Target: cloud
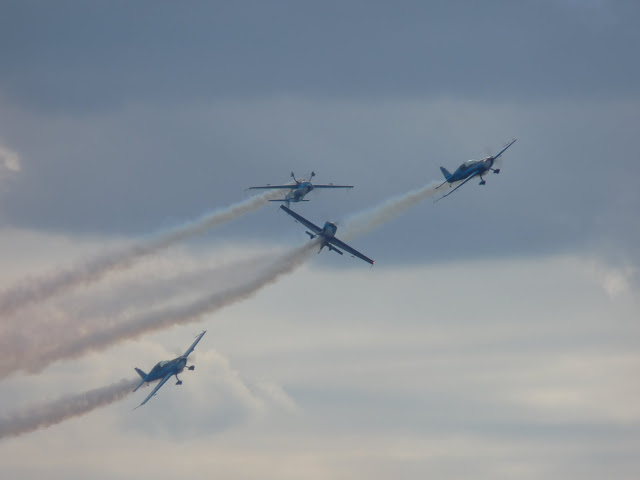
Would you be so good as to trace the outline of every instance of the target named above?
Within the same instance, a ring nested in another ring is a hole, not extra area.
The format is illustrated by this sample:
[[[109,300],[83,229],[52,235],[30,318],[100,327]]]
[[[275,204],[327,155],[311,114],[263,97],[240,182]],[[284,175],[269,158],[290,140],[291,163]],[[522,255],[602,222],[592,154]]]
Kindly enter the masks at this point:
[[[13,173],[17,173],[21,171],[21,160],[19,154],[7,148],[0,144],[0,165],[2,165],[6,171]],[[0,171],[0,174],[4,173]]]
[[[6,460],[0,470],[22,478],[43,478],[37,467],[56,457],[70,458],[56,469],[68,478],[96,469],[101,463],[90,451],[118,460],[110,468],[110,476],[128,476],[144,460],[145,473],[161,478],[190,473],[195,477],[299,478],[301,469],[325,473],[333,478],[389,478],[389,474],[421,476],[434,471],[447,478],[467,478],[469,462],[478,469],[478,479],[512,478],[515,470],[523,478],[557,478],[576,470],[587,480],[602,478],[614,460],[621,478],[633,478],[637,460],[639,382],[635,380],[640,360],[637,351],[637,308],[625,303],[613,303],[585,269],[584,256],[554,256],[496,261],[461,261],[438,264],[335,270],[314,262],[251,299],[203,321],[208,333],[194,353],[195,371],[186,373],[180,387],[168,383],[145,408],[130,412],[146,394],[142,391],[113,406],[34,434],[2,442]],[[103,352],[53,366],[44,375],[9,378],[3,382],[3,403],[10,409],[46,395],[56,399],[67,391],[83,391],[88,377],[102,383],[131,373],[134,365],[144,369],[183,350],[194,329],[181,327],[121,344]]]
[[[611,299],[616,299],[632,292],[636,292],[637,288],[640,283],[640,273],[635,265],[629,264],[622,266],[616,266],[606,262],[604,259],[595,259],[587,263],[588,270],[595,280],[603,289]]]

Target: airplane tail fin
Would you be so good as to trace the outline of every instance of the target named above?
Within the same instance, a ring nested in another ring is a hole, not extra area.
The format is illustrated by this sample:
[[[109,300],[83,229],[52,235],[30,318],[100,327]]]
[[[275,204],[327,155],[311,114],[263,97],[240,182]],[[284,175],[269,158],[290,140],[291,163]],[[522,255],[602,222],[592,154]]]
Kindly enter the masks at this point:
[[[145,372],[138,368],[134,368],[135,370],[141,378],[141,381],[136,387],[133,391],[134,392],[138,390],[146,381],[147,374]]]
[[[440,167],[440,169],[446,180],[448,181],[452,174],[445,168],[444,167]]]

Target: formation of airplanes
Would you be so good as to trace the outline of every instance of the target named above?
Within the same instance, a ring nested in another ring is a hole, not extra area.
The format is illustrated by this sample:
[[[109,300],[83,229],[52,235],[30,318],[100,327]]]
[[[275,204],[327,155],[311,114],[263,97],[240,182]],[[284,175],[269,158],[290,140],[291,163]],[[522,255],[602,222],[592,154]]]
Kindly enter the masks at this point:
[[[322,228],[293,211],[289,208],[290,202],[308,201],[303,198],[313,190],[319,188],[353,188],[353,185],[335,185],[331,184],[321,185],[311,183],[311,179],[316,175],[312,172],[309,180],[296,179],[292,171],[291,176],[296,183],[285,185],[270,185],[249,187],[249,189],[290,189],[283,199],[270,201],[282,202],[287,204],[279,206],[282,210],[309,229],[305,233],[313,240],[318,238],[320,247],[318,253],[325,247],[341,255],[344,251],[372,265],[375,261],[335,237],[338,228],[334,223],[327,221]],[[159,380],[158,384],[137,408],[144,406],[173,375],[177,378],[176,386],[183,383],[177,376],[185,369],[194,370],[194,365],[187,366],[187,358],[207,331],[204,331],[198,335],[193,343],[183,355],[170,360],[165,360],[156,364],[148,374],[138,368],[134,369],[142,379],[133,392],[137,391],[141,386]],[[435,188],[439,188],[448,183],[450,186],[457,182],[461,182],[449,192],[438,199],[439,201],[449,195],[475,177],[480,177],[480,186],[485,184],[484,175],[491,171],[496,174],[500,173],[500,168],[494,168],[495,162],[517,139],[513,139],[499,153],[480,160],[470,160],[461,164],[452,174],[444,167],[439,167],[446,180]]]

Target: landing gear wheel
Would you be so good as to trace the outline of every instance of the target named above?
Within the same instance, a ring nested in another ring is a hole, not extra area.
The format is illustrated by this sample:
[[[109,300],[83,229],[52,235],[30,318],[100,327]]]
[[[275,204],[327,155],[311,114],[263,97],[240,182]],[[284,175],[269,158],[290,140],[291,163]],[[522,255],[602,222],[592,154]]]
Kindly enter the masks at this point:
[[[176,383],[176,385],[182,385],[182,381],[180,380],[179,379]]]

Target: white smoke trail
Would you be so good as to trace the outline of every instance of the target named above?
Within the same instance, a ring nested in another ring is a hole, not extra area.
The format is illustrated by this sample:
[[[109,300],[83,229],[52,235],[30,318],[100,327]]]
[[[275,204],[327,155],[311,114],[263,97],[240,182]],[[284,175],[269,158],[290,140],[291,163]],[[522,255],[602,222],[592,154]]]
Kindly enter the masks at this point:
[[[30,304],[44,300],[82,284],[86,284],[97,281],[110,272],[129,267],[137,260],[166,248],[178,242],[204,233],[208,230],[266,205],[271,200],[282,193],[269,191],[263,194],[215,211],[185,224],[178,226],[167,232],[159,233],[141,241],[74,267],[39,277],[25,279],[17,285],[0,293],[0,316],[7,316]]]
[[[189,304],[175,307],[166,307],[159,311],[137,317],[130,321],[105,324],[104,328],[82,325],[84,335],[78,328],[74,333],[75,340],[68,339],[48,348],[29,348],[19,344],[12,346],[11,350],[20,349],[20,355],[5,355],[0,363],[0,380],[15,371],[37,372],[56,361],[78,357],[90,351],[98,351],[123,340],[138,337],[145,333],[181,324],[197,321],[200,317],[247,298],[254,294],[265,286],[274,282],[281,276],[294,270],[304,262],[313,248],[317,246],[317,240],[307,244],[288,255],[282,257],[266,268],[249,281],[221,292],[206,296]],[[423,187],[389,199],[381,204],[351,217],[347,219],[344,238],[348,240],[373,229],[403,212],[420,201],[436,194],[437,183],[433,183]],[[41,339],[40,345],[48,343],[47,332],[34,331],[32,337]]]
[[[110,404],[123,398],[134,389],[139,380],[121,380],[120,382],[85,392],[77,395],[69,396],[54,401],[31,407],[9,414],[0,419],[0,439],[16,436],[37,430],[43,429],[62,422],[68,419],[86,414],[93,410]]]
[[[229,289],[207,296],[186,305],[169,307],[118,323],[103,329],[93,329],[82,337],[53,349],[29,348],[22,351],[20,357],[12,361],[3,361],[0,367],[0,380],[15,371],[25,371],[34,373],[57,361],[75,358],[87,353],[102,350],[123,340],[136,338],[147,333],[200,320],[204,316],[250,297],[263,288],[275,282],[282,276],[292,272],[302,265],[317,246],[320,240],[316,239],[287,254],[283,255],[263,270],[253,274],[253,278]],[[43,344],[48,335],[46,331],[32,333],[41,337]]]
[[[79,337],[93,331],[107,329],[140,311],[148,312],[152,306],[159,308],[195,300],[246,281],[248,276],[262,270],[273,263],[274,252],[244,258],[209,267],[205,264],[195,268],[183,259],[169,263],[170,268],[148,268],[145,274],[138,274],[113,282],[104,282],[98,292],[88,297],[85,292],[64,301],[38,306],[36,311],[21,312],[0,321],[0,379],[8,375],[34,351],[45,352],[74,342]]]
[[[350,217],[345,220],[343,239],[347,241],[351,240],[362,234],[366,233],[395,217],[419,202],[436,194],[439,183],[434,182],[419,188],[390,198],[380,204]]]

